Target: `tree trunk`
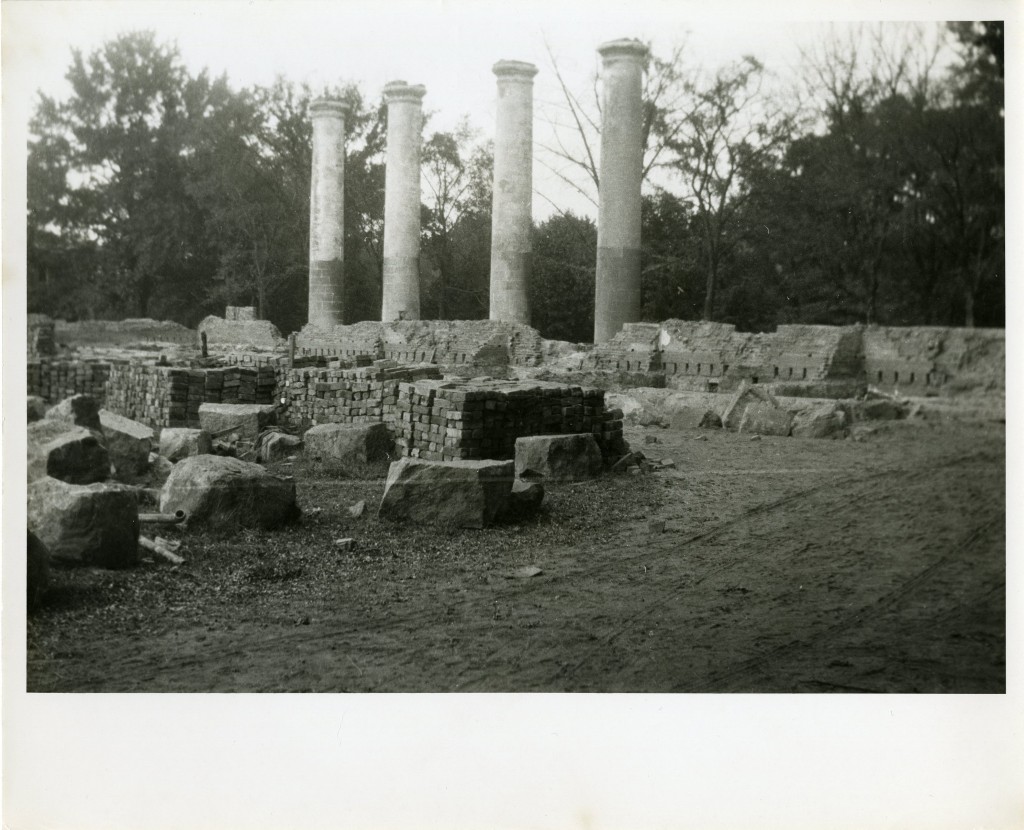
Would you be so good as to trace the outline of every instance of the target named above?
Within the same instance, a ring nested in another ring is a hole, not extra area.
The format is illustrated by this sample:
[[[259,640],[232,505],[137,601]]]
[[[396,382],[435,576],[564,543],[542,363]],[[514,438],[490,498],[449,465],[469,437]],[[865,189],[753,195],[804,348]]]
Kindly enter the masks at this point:
[[[970,328],[974,328],[975,324],[974,313],[974,309],[975,301],[973,287],[967,286],[964,291],[965,309],[965,327]]]
[[[702,321],[711,321],[713,316],[716,290],[717,286],[717,269],[715,264],[712,260],[708,266],[705,298],[702,316]]]

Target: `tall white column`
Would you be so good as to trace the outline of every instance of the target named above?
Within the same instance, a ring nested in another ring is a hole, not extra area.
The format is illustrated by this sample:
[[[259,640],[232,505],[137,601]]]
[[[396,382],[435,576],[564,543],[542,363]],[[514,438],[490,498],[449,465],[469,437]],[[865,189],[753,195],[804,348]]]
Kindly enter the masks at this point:
[[[516,61],[500,61],[492,67],[497,79],[497,118],[495,135],[490,276],[490,319],[530,324],[528,284],[531,263],[532,191],[533,79],[539,70],[533,64]]]
[[[636,40],[616,40],[604,44],[597,49],[603,60],[602,81],[603,85],[600,170],[599,175],[599,207],[595,302],[595,343],[612,339],[625,323],[640,321],[640,258],[641,184],[643,157],[642,131],[643,123],[642,76],[648,60],[648,48]]]
[[[420,85],[412,86],[400,80],[386,85],[384,89],[388,123],[386,159],[382,321],[420,318],[419,256],[420,232],[420,161],[422,118],[422,100],[426,90]]]
[[[310,105],[313,134],[310,209],[308,304],[307,320],[311,324],[327,328],[344,322],[344,197],[345,119],[349,109],[346,102],[321,97]]]

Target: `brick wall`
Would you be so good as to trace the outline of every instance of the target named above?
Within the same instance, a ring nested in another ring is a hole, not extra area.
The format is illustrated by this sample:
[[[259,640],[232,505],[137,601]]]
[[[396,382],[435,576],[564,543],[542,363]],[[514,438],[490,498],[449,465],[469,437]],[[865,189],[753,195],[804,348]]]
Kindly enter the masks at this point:
[[[77,394],[87,394],[97,399],[102,404],[105,399],[107,381],[112,369],[111,363],[103,361],[60,361],[43,358],[39,360],[29,360],[27,366],[27,394],[41,396],[47,402],[52,404]]]

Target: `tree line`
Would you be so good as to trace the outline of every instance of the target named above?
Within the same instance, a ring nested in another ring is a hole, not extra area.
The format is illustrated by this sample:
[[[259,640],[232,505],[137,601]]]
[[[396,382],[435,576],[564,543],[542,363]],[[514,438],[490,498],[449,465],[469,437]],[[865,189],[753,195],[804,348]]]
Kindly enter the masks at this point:
[[[779,323],[1002,326],[1004,322],[1004,234],[1003,23],[949,23],[946,34],[956,58],[938,68],[939,45],[928,48],[912,29],[865,27],[818,44],[803,54],[799,76],[783,91],[768,88],[774,79],[753,56],[702,74],[687,66],[685,45],[652,60],[645,85],[645,182],[642,218],[642,311],[648,321],[675,317],[730,322],[745,330],[769,330]],[[306,321],[312,89],[280,78],[269,87],[232,88],[226,78],[188,72],[174,46],[158,42],[151,32],[120,36],[87,56],[74,52],[67,76],[72,91],[65,101],[39,95],[30,129],[28,161],[28,309],[67,319],[155,317],[191,325],[228,305],[250,305],[285,332],[299,329]],[[488,315],[493,150],[465,121],[450,131],[432,131],[428,114],[424,130],[421,262],[422,312],[425,319],[480,319]],[[327,90],[349,103],[345,176],[345,261],[348,320],[380,319],[386,108],[351,85]],[[558,211],[534,228],[530,298],[534,325],[547,337],[584,342],[592,337],[596,228],[591,218]],[[596,201],[599,100],[569,89],[551,58],[564,101],[553,144],[538,148],[538,160],[583,194]]]

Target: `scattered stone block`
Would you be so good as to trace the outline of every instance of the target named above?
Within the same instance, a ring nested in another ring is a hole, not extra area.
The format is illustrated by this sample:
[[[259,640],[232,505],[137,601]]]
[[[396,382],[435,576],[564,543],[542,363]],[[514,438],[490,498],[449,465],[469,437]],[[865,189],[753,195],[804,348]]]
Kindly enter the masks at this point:
[[[515,467],[518,475],[529,469],[540,473],[548,480],[563,480],[576,481],[589,479],[601,474],[603,463],[601,452],[592,433],[530,436],[518,438],[515,443]]]
[[[49,409],[46,413],[45,418],[60,421],[96,431],[101,431],[101,425],[99,413],[99,404],[93,397],[82,394],[77,394],[63,400]]]
[[[381,518],[409,521],[422,524],[450,524],[461,527],[481,528],[491,525],[507,512],[514,478],[514,461],[462,460],[440,462],[411,458],[403,458],[390,465],[384,493],[378,513]]]
[[[45,401],[42,397],[35,395],[29,395],[27,398],[27,422],[32,423],[41,419],[46,415],[46,405]]]
[[[356,545],[356,540],[352,538],[338,538],[334,543],[339,551],[350,551],[355,549]]]
[[[107,568],[127,567],[136,563],[138,556],[139,523],[138,518],[138,497],[135,489],[117,484],[98,483],[87,485],[71,484],[49,477],[30,482],[28,490],[28,526],[45,545],[53,558],[70,560]]]
[[[790,412],[768,403],[752,403],[747,405],[739,425],[739,432],[759,435],[788,436],[792,430],[793,416]]]
[[[27,437],[28,463],[28,480],[49,476],[71,484],[88,484],[108,480],[110,473],[110,455],[99,434],[88,429],[70,424],[62,420],[45,418],[28,426]]]
[[[212,453],[212,439],[210,434],[207,430],[186,428],[165,428],[161,430],[159,442],[159,454],[173,463],[189,457]]]
[[[272,529],[296,519],[298,514],[295,483],[270,474],[260,465],[233,458],[211,455],[199,455],[184,459],[176,464],[161,491],[160,512],[167,513],[183,510],[187,514],[186,524],[221,524]]]
[[[261,461],[268,463],[284,459],[293,454],[304,444],[300,437],[282,432],[274,432],[264,436],[260,446],[259,455]]]
[[[263,429],[276,423],[276,406],[267,404],[242,404],[202,403],[198,410],[200,427],[216,437],[218,433],[237,432],[241,440],[255,442]]]
[[[387,458],[392,446],[391,436],[386,425],[382,423],[373,424],[324,424],[311,427],[303,436],[304,447],[307,455],[324,460],[340,461],[346,464],[370,462]]]
[[[351,518],[360,518],[364,513],[366,504],[365,500],[361,500],[348,508],[348,513]]]
[[[722,424],[722,419],[717,413],[705,407],[697,406],[695,407],[681,407],[673,409],[667,420],[668,429],[685,430],[700,428],[720,428]]]
[[[778,403],[768,390],[763,387],[744,381],[731,400],[721,417],[723,427],[732,430],[738,430],[743,419],[747,407],[753,404],[766,405],[773,408],[778,408]]]
[[[27,531],[27,569],[26,573],[27,589],[27,609],[32,610],[40,606],[50,583],[50,555],[44,543],[33,532]]]
[[[150,427],[103,409],[99,414],[101,423],[110,460],[118,474],[138,475],[144,473],[149,465],[149,455],[152,449],[154,433]]]
[[[834,403],[826,403],[799,412],[794,415],[792,432],[793,437],[808,438],[828,438],[841,437],[845,434],[846,416],[842,409]]]

